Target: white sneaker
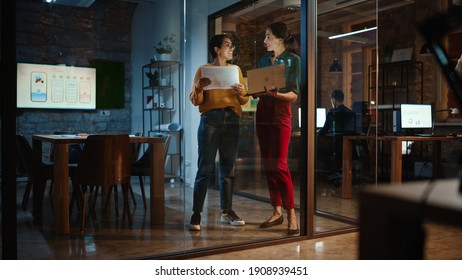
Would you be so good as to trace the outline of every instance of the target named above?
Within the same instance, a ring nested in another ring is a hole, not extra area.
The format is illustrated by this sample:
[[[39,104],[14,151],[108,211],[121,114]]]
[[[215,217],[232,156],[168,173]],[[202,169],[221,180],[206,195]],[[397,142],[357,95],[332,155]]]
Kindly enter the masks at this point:
[[[221,223],[229,224],[235,226],[240,226],[245,225],[245,221],[240,218],[236,215],[234,211],[230,210],[232,211],[223,211],[223,212],[220,219]]]

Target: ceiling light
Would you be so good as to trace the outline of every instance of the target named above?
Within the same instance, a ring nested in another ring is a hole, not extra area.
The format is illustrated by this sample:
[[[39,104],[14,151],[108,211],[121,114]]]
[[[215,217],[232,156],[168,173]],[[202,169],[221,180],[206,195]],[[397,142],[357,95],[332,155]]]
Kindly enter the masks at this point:
[[[56,4],[72,6],[81,7],[89,7],[93,4],[95,0],[44,0],[42,1],[48,3],[52,4]]]
[[[378,28],[376,27],[369,27],[371,28],[367,28],[359,30],[346,33],[330,36],[329,35],[328,39],[335,39],[344,37],[353,35],[370,31],[375,30]]]

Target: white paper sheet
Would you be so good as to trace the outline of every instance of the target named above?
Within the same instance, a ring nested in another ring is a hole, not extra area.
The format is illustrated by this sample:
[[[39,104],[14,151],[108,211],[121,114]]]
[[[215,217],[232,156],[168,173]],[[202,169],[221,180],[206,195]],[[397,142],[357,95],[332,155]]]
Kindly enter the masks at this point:
[[[239,75],[237,66],[233,65],[234,66],[201,66],[202,77],[206,77],[211,80],[211,84],[204,88],[204,90],[217,89],[227,89],[231,88],[233,84],[239,83]]]

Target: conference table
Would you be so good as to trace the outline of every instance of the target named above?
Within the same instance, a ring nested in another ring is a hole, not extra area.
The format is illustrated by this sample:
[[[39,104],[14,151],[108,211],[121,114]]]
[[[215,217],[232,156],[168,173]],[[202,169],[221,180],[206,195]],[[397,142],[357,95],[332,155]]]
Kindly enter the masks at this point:
[[[433,153],[432,170],[433,178],[435,179],[440,177],[441,165],[441,141],[448,141],[461,140],[462,137],[452,136],[400,136],[396,135],[378,136],[356,135],[352,135],[350,136],[343,136],[343,151],[342,174],[342,197],[347,199],[352,198],[352,160],[353,142],[357,140],[370,141],[386,141],[390,142],[390,179],[391,183],[400,183],[402,180],[402,146],[404,141],[431,141],[433,144]]]
[[[42,161],[42,147],[43,143],[50,143],[53,145],[54,159],[53,195],[54,217],[54,229],[56,234],[70,234],[69,200],[69,144],[84,143],[88,135],[72,135],[38,134],[32,136],[32,142],[34,153]],[[150,187],[150,219],[151,225],[163,224],[165,216],[164,187],[164,138],[160,137],[156,137],[134,136],[130,135],[130,142],[135,143],[147,143],[152,146],[151,150]]]

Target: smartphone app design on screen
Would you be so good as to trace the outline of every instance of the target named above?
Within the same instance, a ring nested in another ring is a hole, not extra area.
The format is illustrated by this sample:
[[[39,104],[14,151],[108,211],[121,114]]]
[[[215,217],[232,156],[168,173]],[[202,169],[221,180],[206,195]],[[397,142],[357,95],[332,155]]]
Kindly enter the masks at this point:
[[[51,88],[51,98],[52,102],[63,102],[64,100],[64,84],[62,80],[52,80],[51,83],[52,87]]]
[[[71,81],[67,81],[66,86],[66,102],[72,103],[76,103],[77,101],[77,82],[73,80],[69,80]]]
[[[32,72],[31,75],[31,101],[36,102],[46,102],[47,100],[47,82],[46,73],[40,72]]]
[[[90,89],[90,83],[87,81],[81,81],[79,87],[79,101],[82,103],[89,103],[91,100]]]

